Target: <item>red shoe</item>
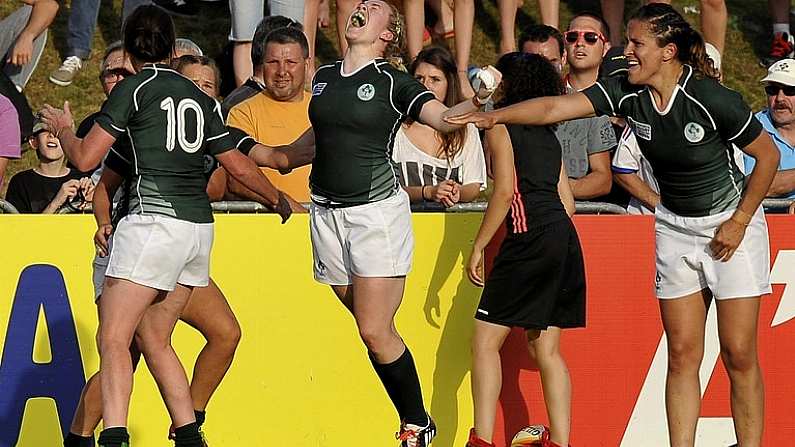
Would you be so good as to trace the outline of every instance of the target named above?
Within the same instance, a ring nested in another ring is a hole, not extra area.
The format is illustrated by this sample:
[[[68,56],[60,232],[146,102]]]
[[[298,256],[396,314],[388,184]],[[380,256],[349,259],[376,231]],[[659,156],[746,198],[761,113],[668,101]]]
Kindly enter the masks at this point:
[[[465,447],[495,447],[495,444],[489,442],[482,439],[478,437],[474,428],[472,428],[469,435],[469,439]]]
[[[768,57],[764,58],[763,61],[766,67],[781,59],[788,58],[792,58],[795,54],[795,40],[791,34],[783,32],[774,34],[770,52]]]

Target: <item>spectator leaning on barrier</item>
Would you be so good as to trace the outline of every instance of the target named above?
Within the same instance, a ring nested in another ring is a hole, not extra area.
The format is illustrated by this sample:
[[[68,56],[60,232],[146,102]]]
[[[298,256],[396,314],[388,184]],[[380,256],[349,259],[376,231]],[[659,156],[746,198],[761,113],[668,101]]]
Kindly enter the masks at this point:
[[[410,119],[399,127],[395,136],[392,156],[401,185],[409,195],[411,202],[433,201],[449,207],[461,202],[472,202],[486,187],[486,167],[483,149],[477,128],[473,124],[448,133],[441,133],[429,126]],[[455,62],[451,53],[443,47],[429,47],[420,52],[409,69],[410,74],[435,95],[436,99],[450,107],[462,101]]]
[[[58,3],[54,0],[22,0],[18,3],[24,3],[21,7],[0,21],[0,52],[3,56],[0,65],[5,73],[20,91],[24,88],[36,67],[46,44],[47,29],[54,19],[59,8]]]
[[[1,190],[7,166],[10,159],[18,159],[21,155],[21,144],[20,146],[21,135],[17,112],[10,100],[4,96],[0,94],[0,188]]]
[[[617,142],[609,117],[602,116],[567,121],[560,123],[556,129],[556,135],[560,141],[564,160],[570,180],[570,185],[575,199],[582,200],[596,199],[609,193],[612,185],[612,177],[610,167],[610,151],[616,147]],[[572,19],[567,30],[564,34],[568,72],[564,79],[569,93],[582,90],[594,84],[598,78],[599,68],[606,51],[610,48],[608,28],[601,17],[593,13],[581,13]]]
[[[784,59],[775,63],[769,68],[767,76],[760,81],[765,84],[765,91],[767,95],[767,108],[755,114],[765,129],[775,143],[781,155],[778,170],[767,194],[768,197],[774,197],[795,198],[795,59]],[[749,176],[755,165],[755,158],[745,155],[745,173]]]
[[[308,41],[299,26],[285,26],[271,31],[265,38],[263,45],[263,78],[266,89],[237,105],[230,110],[227,122],[228,126],[240,129],[258,142],[267,146],[279,146],[291,144],[303,137],[309,137],[312,133],[308,113],[309,102],[312,97],[304,91],[308,62]],[[264,172],[268,178],[276,187],[300,202],[309,202],[309,166],[298,168],[286,176],[269,169]],[[254,148],[249,154],[260,166],[265,165],[258,160],[258,149]]]
[[[267,36],[275,29],[289,26],[302,30],[301,24],[287,17],[275,15],[266,17],[259,23],[254,34],[251,49],[251,60],[253,68],[253,75],[244,83],[226,96],[222,104],[222,111],[224,119],[226,119],[231,108],[265,89],[263,72],[264,66],[265,41]]]
[[[65,156],[59,139],[45,128],[43,122],[37,121],[34,125],[34,132],[29,141],[30,145],[35,149],[39,162],[36,167],[18,173],[11,178],[6,196],[6,200],[16,207],[20,213],[34,213],[53,214],[66,205],[77,210],[83,209],[92,199],[94,186],[90,178],[83,176],[80,172],[64,166]]]

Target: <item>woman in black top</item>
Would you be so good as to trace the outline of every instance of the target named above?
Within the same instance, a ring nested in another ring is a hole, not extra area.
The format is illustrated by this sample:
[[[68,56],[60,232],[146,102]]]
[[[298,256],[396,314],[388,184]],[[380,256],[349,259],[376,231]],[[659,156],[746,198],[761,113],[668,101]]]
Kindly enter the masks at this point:
[[[500,350],[512,326],[526,329],[532,355],[540,368],[545,400],[550,420],[552,441],[562,446],[568,446],[571,387],[566,364],[559,351],[561,328],[582,327],[585,323],[585,287],[583,262],[577,235],[569,216],[574,212],[574,202],[561,156],[560,144],[550,126],[499,125],[486,132],[486,140],[491,152],[494,177],[494,190],[473,246],[467,270],[469,278],[475,285],[484,286],[482,266],[483,251],[505,219],[507,234],[485,286],[475,317],[472,376],[475,426],[470,432],[469,447],[490,447],[501,384]],[[555,68],[543,56],[510,52],[499,60],[497,67],[503,74],[503,93],[496,107],[500,108],[529,98],[564,94],[563,84]]]

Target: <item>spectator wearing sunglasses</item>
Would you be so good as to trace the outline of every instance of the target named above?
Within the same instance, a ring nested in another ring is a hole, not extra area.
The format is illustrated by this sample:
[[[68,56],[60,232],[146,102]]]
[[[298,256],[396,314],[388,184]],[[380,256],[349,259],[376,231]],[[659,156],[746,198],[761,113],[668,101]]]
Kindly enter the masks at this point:
[[[576,200],[606,200],[602,197],[610,193],[612,185],[611,160],[611,152],[617,145],[617,140],[608,116],[574,119],[561,123],[556,130],[556,134],[561,144],[563,158],[570,180],[570,186]],[[594,13],[586,12],[574,16],[563,36],[565,49],[564,56],[569,70],[564,78],[566,87],[569,93],[575,92],[588,88],[596,82],[603,58],[610,47],[608,26],[600,16]]]
[[[767,197],[795,198],[795,59],[787,58],[774,63],[768,70],[768,75],[762,79],[767,97],[767,107],[755,115],[762,124],[764,129],[770,136],[775,143],[781,155],[778,170],[767,193]],[[755,159],[745,154],[745,174],[750,176],[755,164]]]
[[[133,69],[129,61],[124,52],[121,41],[115,41],[108,46],[104,54],[100,68],[99,80],[106,98],[116,85],[121,82],[124,78],[133,74]],[[85,137],[93,125],[100,112],[95,112],[84,119],[77,128],[76,135],[79,139]],[[95,180],[99,180],[98,169],[93,169],[88,172],[96,172]],[[116,144],[123,144],[123,139],[119,139]],[[66,165],[72,169],[76,169],[70,163]]]

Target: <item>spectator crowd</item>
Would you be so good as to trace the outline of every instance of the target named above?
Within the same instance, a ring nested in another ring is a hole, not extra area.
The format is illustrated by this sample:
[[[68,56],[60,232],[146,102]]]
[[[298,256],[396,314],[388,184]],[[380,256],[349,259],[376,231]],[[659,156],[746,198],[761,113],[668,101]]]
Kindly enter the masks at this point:
[[[222,102],[222,113],[228,127],[239,130],[253,141],[246,153],[260,167],[267,178],[293,202],[310,202],[308,181],[314,142],[308,111],[312,92],[306,91],[316,67],[315,44],[318,28],[330,25],[329,11],[335,11],[338,35],[342,37],[348,16],[360,0],[337,0],[333,9],[329,0],[229,0],[231,67],[220,66],[188,38],[178,39],[171,67],[193,81],[208,95]],[[61,8],[56,0],[19,0],[19,8],[0,20],[0,52],[4,54],[0,76],[0,186],[10,160],[18,159],[26,148],[36,151],[36,165],[5,180],[9,187],[4,199],[22,213],[54,213],[65,209],[79,211],[89,206],[101,166],[83,173],[66,160],[59,140],[34,116],[24,92],[44,50],[49,29]],[[578,10],[567,24],[559,23],[558,0],[538,0],[541,22],[516,30],[517,0],[497,0],[500,13],[499,54],[517,51],[542,55],[558,70],[569,93],[585,90],[601,77],[624,76],[629,68],[622,50],[624,0],[601,0],[601,13]],[[633,213],[651,213],[659,202],[656,182],[628,124],[617,118],[592,117],[557,123],[555,130],[573,194],[576,200],[614,203]],[[451,134],[442,134],[423,124],[406,120],[398,130],[393,143],[393,160],[396,174],[412,202],[435,202],[445,207],[484,199],[490,173],[490,153],[474,124]],[[469,59],[475,11],[474,0],[403,0],[400,5],[406,19],[407,45],[403,56],[407,71],[449,107],[474,95]],[[795,44],[789,25],[790,1],[768,0],[772,27],[770,52],[762,60],[769,72],[760,82],[767,96],[767,106],[756,115],[781,151],[780,169],[767,197],[795,198]],[[97,0],[73,0],[66,15],[66,37],[61,63],[48,77],[54,88],[69,88],[88,62],[101,2]],[[725,43],[727,16],[725,0],[700,0],[701,26],[714,67],[720,70]],[[105,95],[134,71],[118,42],[108,45],[101,62],[99,80]],[[212,200],[261,199],[232,180],[210,175],[218,163],[208,158],[209,194]],[[121,20],[140,5],[152,3],[176,16],[195,16],[199,11],[197,0],[124,0]],[[237,88],[221,98],[221,72],[229,71]],[[733,161],[750,174],[755,161],[737,151]],[[77,136],[85,136],[97,114],[87,117],[78,127]],[[345,52],[345,38],[339,38],[339,49]],[[425,12],[431,12],[434,18],[426,22]]]

